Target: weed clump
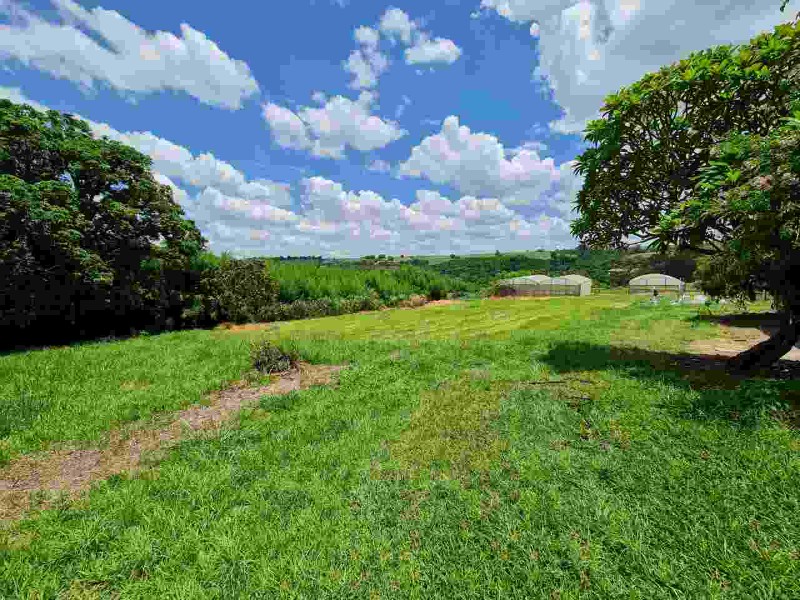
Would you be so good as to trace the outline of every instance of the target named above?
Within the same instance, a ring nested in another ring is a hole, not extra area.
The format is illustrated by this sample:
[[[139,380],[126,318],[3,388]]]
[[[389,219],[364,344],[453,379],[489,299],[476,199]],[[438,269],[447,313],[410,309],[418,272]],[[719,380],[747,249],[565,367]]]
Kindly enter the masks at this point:
[[[31,426],[39,417],[39,415],[47,411],[50,407],[50,402],[45,398],[34,396],[26,390],[22,390],[15,398],[12,396],[9,402],[0,403],[0,438],[6,438],[14,432]]]
[[[268,341],[259,341],[251,344],[251,361],[254,369],[261,373],[275,373],[287,371],[296,367],[300,356],[296,350],[284,350]]]

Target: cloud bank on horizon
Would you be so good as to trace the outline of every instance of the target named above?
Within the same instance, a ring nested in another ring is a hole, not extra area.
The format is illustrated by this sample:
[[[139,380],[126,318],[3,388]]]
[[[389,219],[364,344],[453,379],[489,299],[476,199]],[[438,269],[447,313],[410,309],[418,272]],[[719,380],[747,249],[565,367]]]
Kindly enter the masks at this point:
[[[153,159],[153,172],[201,229],[214,251],[246,255],[458,254],[575,246],[569,230],[573,201],[582,183],[573,173],[573,159],[581,150],[585,122],[597,116],[605,95],[695,51],[718,44],[743,42],[785,20],[797,9],[792,1],[784,14],[769,3],[721,0],[716,3],[632,0],[476,0],[468,7],[446,0],[360,8],[348,2],[300,1],[287,8],[258,9],[273,17],[268,31],[261,31],[251,3],[231,0],[224,15],[198,3],[176,0],[165,7],[150,0],[89,9],[72,0],[35,0],[27,4],[0,0],[0,98],[73,113],[88,122],[94,134],[127,143]],[[317,13],[313,24],[303,17],[309,10]]]

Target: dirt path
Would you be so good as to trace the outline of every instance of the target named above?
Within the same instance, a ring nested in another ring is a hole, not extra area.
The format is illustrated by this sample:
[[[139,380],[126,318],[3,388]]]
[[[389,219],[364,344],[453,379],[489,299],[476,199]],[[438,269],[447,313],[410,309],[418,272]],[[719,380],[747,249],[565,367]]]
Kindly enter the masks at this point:
[[[457,304],[463,302],[462,300],[450,299],[443,299],[441,300],[429,301],[422,307],[433,306],[440,306]]]
[[[541,295],[537,296],[531,295],[524,295],[520,294],[521,295],[494,296],[491,296],[487,299],[492,300],[507,300],[512,299],[516,301],[538,301],[549,300],[555,297],[561,297],[559,296]]]
[[[729,357],[737,354],[770,337],[758,328],[750,327],[734,327],[726,325],[721,325],[721,334],[719,338],[708,340],[698,340],[691,342],[688,348],[690,352],[699,354],[724,356]],[[783,356],[783,360],[800,361],[800,348],[796,347]]]
[[[31,509],[31,493],[39,491],[62,491],[74,500],[90,488],[93,483],[119,473],[135,473],[140,469],[143,453],[171,448],[187,438],[213,434],[241,409],[258,402],[262,395],[284,394],[314,386],[331,384],[334,375],[344,367],[336,365],[313,365],[301,362],[297,369],[281,374],[279,379],[267,386],[251,388],[244,383],[211,394],[209,406],[194,405],[182,411],[162,415],[157,419],[151,419],[149,425],[140,423],[109,431],[109,444],[102,448],[83,450],[60,450],[21,456],[0,470],[0,519],[18,519]],[[158,427],[166,421],[169,425]]]

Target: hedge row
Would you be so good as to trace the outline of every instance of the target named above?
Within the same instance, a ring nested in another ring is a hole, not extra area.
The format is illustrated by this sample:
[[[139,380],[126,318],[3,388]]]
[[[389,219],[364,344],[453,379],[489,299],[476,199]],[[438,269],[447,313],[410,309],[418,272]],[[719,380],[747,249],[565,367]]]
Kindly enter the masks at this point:
[[[447,279],[413,268],[407,270],[396,279],[392,277],[396,272],[376,274],[322,266],[312,273],[301,265],[292,265],[289,269],[276,266],[274,261],[256,258],[239,260],[222,257],[219,263],[206,271],[195,303],[182,314],[183,325],[205,326],[224,321],[236,323],[281,321],[344,314],[401,305],[410,302],[419,304],[420,298],[436,300],[446,297],[450,293],[458,293]],[[291,293],[281,292],[287,287],[286,274],[295,275],[307,271],[305,280],[289,279]],[[336,290],[349,296],[318,295],[319,290]],[[298,289],[304,290],[305,298],[283,301],[297,294]],[[315,297],[308,298],[314,292]]]

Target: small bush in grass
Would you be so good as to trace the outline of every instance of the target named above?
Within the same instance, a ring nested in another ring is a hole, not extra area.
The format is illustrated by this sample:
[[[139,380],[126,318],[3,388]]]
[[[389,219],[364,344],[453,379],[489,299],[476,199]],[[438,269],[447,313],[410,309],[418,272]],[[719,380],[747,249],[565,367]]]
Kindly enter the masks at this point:
[[[297,366],[299,355],[297,351],[293,349],[286,351],[267,341],[260,341],[251,344],[251,358],[253,367],[258,371],[262,373],[275,373],[287,371]]]
[[[416,308],[424,305],[427,303],[427,299],[423,296],[419,295],[413,295],[400,303],[401,306],[407,308]]]

